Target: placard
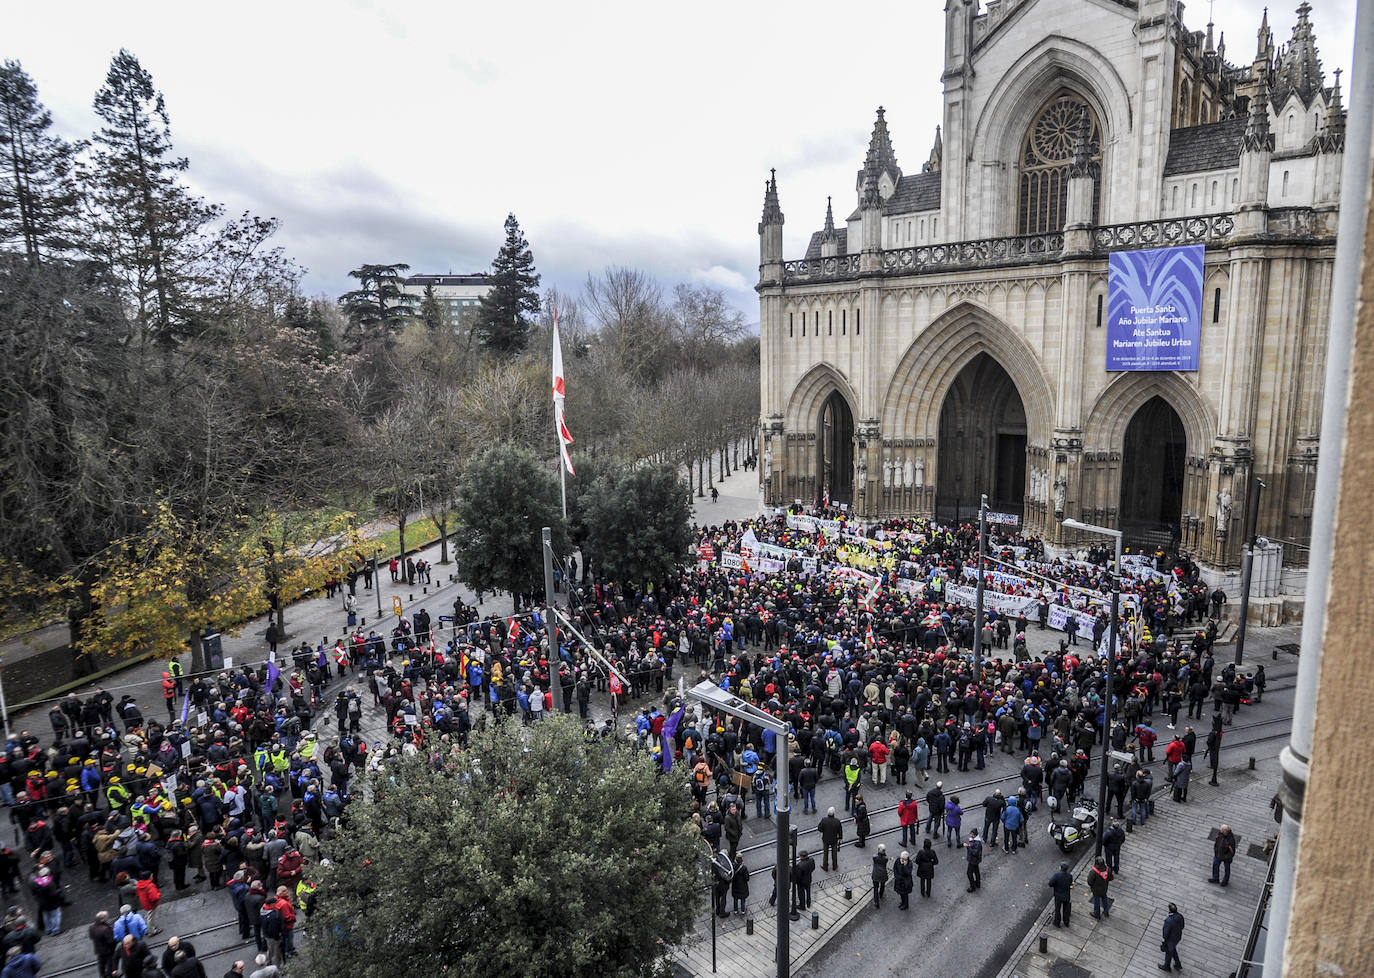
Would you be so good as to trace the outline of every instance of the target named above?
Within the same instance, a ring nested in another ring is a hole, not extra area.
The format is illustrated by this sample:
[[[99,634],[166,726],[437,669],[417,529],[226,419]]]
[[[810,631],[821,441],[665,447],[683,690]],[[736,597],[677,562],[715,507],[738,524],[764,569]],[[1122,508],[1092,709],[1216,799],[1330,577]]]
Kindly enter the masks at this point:
[[[228,669],[232,668],[234,660],[232,656],[226,656],[223,661],[224,668]]]
[[[1107,371],[1198,371],[1199,364],[1204,254],[1203,245],[1118,252],[1109,254],[1106,350]]]

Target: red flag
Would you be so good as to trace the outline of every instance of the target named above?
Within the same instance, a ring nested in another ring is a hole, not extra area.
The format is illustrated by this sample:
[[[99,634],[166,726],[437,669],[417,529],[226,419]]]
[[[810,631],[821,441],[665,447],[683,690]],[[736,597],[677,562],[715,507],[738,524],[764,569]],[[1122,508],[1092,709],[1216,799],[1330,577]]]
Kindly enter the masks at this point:
[[[576,476],[567,446],[574,442],[565,421],[564,412],[564,400],[566,392],[556,307],[553,311],[553,329],[552,390],[555,425],[560,447],[562,461],[569,474]]]

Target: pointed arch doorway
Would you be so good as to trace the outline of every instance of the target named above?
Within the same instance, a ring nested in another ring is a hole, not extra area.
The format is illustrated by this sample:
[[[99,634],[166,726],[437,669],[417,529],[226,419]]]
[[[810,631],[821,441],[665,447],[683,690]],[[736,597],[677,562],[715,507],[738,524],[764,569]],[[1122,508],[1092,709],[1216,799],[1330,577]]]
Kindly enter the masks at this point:
[[[837,389],[827,397],[820,412],[817,436],[820,447],[817,457],[818,468],[817,475],[818,496],[823,500],[827,491],[831,505],[852,503],[854,470],[854,424],[852,412],[844,396]]]
[[[980,494],[987,493],[992,510],[1022,515],[1025,499],[1027,428],[1024,404],[1015,382],[996,359],[986,352],[977,354],[956,376],[947,393],[940,414],[938,452],[939,477],[936,501],[937,517],[944,519],[960,519],[977,510]]]
[[[1124,435],[1121,466],[1120,525],[1129,541],[1155,546],[1167,543],[1170,531],[1181,519],[1184,494],[1185,467],[1187,456],[1187,434],[1181,417],[1165,399],[1156,394],[1139,407],[1128,424]]]

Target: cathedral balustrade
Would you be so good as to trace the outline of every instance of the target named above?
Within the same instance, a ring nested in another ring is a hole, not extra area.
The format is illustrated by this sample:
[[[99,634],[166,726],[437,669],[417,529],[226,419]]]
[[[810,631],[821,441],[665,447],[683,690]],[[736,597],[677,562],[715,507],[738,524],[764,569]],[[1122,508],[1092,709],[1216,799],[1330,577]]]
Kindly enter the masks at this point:
[[[1233,232],[1235,224],[1232,215],[1225,213],[1101,226],[1092,231],[1093,251],[1099,253],[1130,249],[1140,249],[1195,244],[1217,244],[1226,241]]]
[[[1062,232],[980,239],[881,251],[882,275],[896,276],[1047,263],[1059,260],[1064,250],[1065,236]],[[1095,227],[1091,232],[1093,253],[1193,244],[1221,244],[1227,242],[1236,226],[1232,214],[1221,213]],[[861,270],[861,254],[785,261],[784,284],[796,284],[857,278]],[[1298,225],[1296,216],[1288,223]]]
[[[861,268],[860,254],[854,254],[808,259],[792,260],[784,263],[784,280],[788,282],[811,282],[846,279],[857,275]]]

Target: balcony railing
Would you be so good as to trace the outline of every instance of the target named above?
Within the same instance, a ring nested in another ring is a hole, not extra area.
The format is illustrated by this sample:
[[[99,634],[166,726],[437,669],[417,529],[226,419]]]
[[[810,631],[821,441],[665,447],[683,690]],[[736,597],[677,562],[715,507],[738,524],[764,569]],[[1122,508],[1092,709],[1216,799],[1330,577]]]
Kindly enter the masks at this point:
[[[938,272],[1035,264],[1056,261],[1064,251],[1064,232],[982,239],[881,251],[881,274],[885,276],[917,275]],[[1091,250],[1096,255],[1114,251],[1194,244],[1223,244],[1233,233],[1235,222],[1231,214],[1216,214],[1096,227],[1091,232]],[[800,283],[842,280],[857,277],[862,268],[859,254],[784,262],[784,283]]]
[[[1098,253],[1135,249],[1144,249],[1179,245],[1221,243],[1229,238],[1234,228],[1234,218],[1229,214],[1213,214],[1097,227],[1093,232],[1093,252]]]
[[[788,261],[784,263],[784,281],[822,281],[844,279],[857,275],[860,269],[860,254],[846,255]]]

